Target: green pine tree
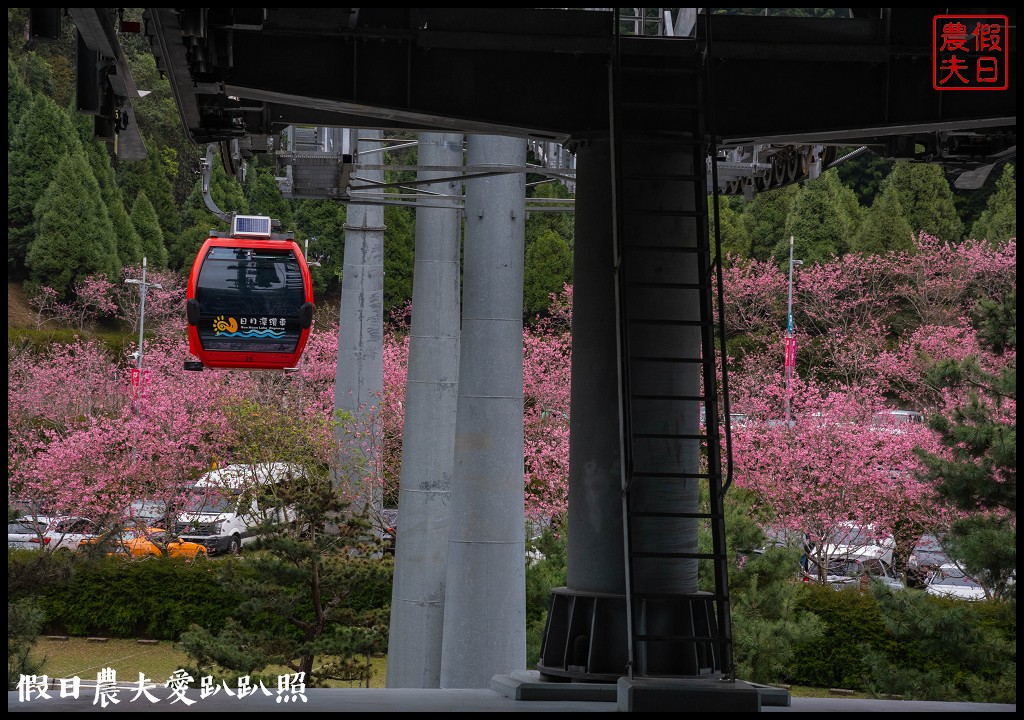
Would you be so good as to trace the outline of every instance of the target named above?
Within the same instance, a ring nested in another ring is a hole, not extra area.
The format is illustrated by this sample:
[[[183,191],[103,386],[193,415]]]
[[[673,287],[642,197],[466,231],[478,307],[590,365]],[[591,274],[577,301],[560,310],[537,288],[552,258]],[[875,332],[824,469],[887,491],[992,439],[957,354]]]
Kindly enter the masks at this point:
[[[146,140],[147,155],[145,159],[129,161],[118,160],[114,165],[117,182],[123,193],[123,197],[132,200],[138,197],[140,191],[144,191],[157,214],[166,244],[171,244],[182,226],[178,202],[176,201],[171,180],[174,168],[166,165],[164,161],[164,147],[151,140]]]
[[[362,657],[386,650],[393,560],[374,543],[365,541],[369,525],[365,518],[347,516],[348,504],[331,484],[328,462],[334,446],[324,420],[306,420],[281,410],[244,403],[227,408],[236,462],[254,465],[267,462],[287,462],[302,470],[275,487],[255,487],[257,500],[269,519],[258,527],[256,548],[236,562],[223,563],[221,581],[244,598],[225,625],[213,628],[194,625],[180,640],[200,674],[229,679],[264,671],[273,666],[285,666],[293,673],[304,672],[306,686],[321,687],[329,680],[366,680],[369,667]],[[293,519],[289,522],[276,521],[286,513]]]
[[[36,236],[36,222],[38,218],[34,213],[34,209],[53,179],[60,162],[65,156],[82,153],[82,147],[73,123],[65,111],[44,95],[37,95],[30,102],[17,126],[8,157],[8,258],[9,276],[22,277],[25,271],[26,256]]]
[[[743,222],[749,241],[749,257],[762,262],[767,262],[772,256],[777,244],[784,238],[786,246],[783,257],[788,258],[788,235],[784,235],[787,216],[794,201],[800,191],[800,186],[794,184],[759,193],[746,206],[743,216]]]
[[[268,216],[280,222],[281,230],[285,232],[294,231],[295,223],[290,203],[283,198],[270,170],[253,164],[248,169],[243,187],[249,214]]]
[[[524,263],[524,312],[529,315],[535,315],[548,309],[551,304],[550,297],[551,293],[560,293],[566,283],[572,283],[573,254],[564,238],[552,230],[547,229],[526,248]]]
[[[32,96],[21,75],[9,54],[8,71],[8,145],[12,146],[16,127],[28,105],[32,101]]]
[[[743,212],[743,199],[735,197],[723,196],[720,200],[718,214],[719,218],[721,247],[723,254],[745,259],[751,258],[752,246],[751,238],[748,233]],[[712,243],[714,243],[715,221],[713,211],[710,218],[709,231]]]
[[[49,286],[65,298],[69,298],[76,283],[89,275],[104,274],[116,282],[121,270],[113,228],[97,182],[81,150],[62,158],[56,169],[56,176],[41,198],[35,210],[38,221],[38,232],[26,258],[30,279],[36,286]]]
[[[182,229],[180,234],[172,236],[164,235],[166,245],[168,249],[168,265],[173,269],[190,268],[205,239],[210,237],[211,230],[228,231],[227,221],[219,220],[206,206],[202,192],[202,181],[198,180],[195,184],[191,193],[181,210],[179,225]],[[249,214],[248,205],[241,186],[234,178],[229,178],[219,162],[214,162],[210,182],[210,194],[215,205],[224,213]],[[161,221],[161,229],[165,227]]]
[[[141,190],[132,207],[131,222],[141,240],[141,255],[147,258],[147,263],[152,267],[159,269],[167,267],[168,253],[163,240],[163,236],[156,212],[143,191]]]
[[[937,363],[931,371],[931,382],[938,386],[957,386],[967,389],[967,401],[949,417],[937,415],[930,419],[931,426],[939,432],[949,457],[919,452],[941,494],[966,513],[966,519],[956,521],[944,545],[968,573],[976,577],[999,598],[1014,596],[1016,533],[1016,430],[1013,412],[1016,401],[1015,331],[1016,297],[1014,291],[1002,302],[987,300],[980,302],[974,315],[979,341],[1006,360],[1006,365],[998,374],[984,370],[975,356],[960,362],[948,360]]]
[[[835,169],[822,173],[819,178],[804,183],[794,200],[787,217],[783,237],[774,245],[773,256],[782,264],[788,263],[790,236],[794,237],[794,256],[808,263],[817,263],[843,256],[848,252],[850,242],[858,230],[861,220],[861,210],[852,191],[839,182]]]
[[[892,251],[912,251],[916,245],[911,227],[905,218],[899,199],[898,193],[890,186],[876,197],[852,243],[851,249],[859,253],[880,255]]]
[[[120,188],[117,184],[108,145],[95,139],[92,118],[88,116],[76,115],[73,109],[68,109],[78,130],[80,139],[106,205],[117,240],[119,260],[122,266],[140,265],[142,256],[142,241],[132,223],[126,210],[123,196]]]
[[[996,184],[996,191],[989,197],[986,208],[971,228],[971,238],[980,240],[984,239],[994,244],[1016,237],[1016,198],[1015,165],[1007,164]]]
[[[316,297],[322,297],[326,292],[339,292],[342,275],[344,252],[346,206],[329,200],[298,200],[296,204],[295,218],[296,222],[296,238],[303,247],[308,239],[308,258],[321,264],[310,268]]]
[[[924,232],[949,242],[958,242],[962,240],[964,228],[956,209],[951,188],[941,167],[937,164],[900,161],[895,164],[892,171],[882,184],[883,191],[891,185],[896,191],[907,219],[914,232]]]
[[[412,298],[412,293],[415,247],[415,214],[410,208],[395,206],[384,206],[385,231],[384,254],[384,278],[383,287],[385,312],[399,308]]]
[[[864,152],[849,160],[844,160],[836,165],[837,174],[842,183],[853,190],[861,206],[870,206],[874,198],[879,194],[881,184],[891,171],[894,164],[892,160],[882,158],[873,152]],[[844,148],[839,151],[840,156],[845,155],[854,148]]]
[[[561,293],[564,283],[572,282],[574,229],[572,213],[537,211],[528,213],[524,228],[524,314],[534,315],[547,309],[550,304],[549,293]],[[552,182],[541,176],[527,175],[527,195],[531,198],[569,199],[573,195],[562,182]]]

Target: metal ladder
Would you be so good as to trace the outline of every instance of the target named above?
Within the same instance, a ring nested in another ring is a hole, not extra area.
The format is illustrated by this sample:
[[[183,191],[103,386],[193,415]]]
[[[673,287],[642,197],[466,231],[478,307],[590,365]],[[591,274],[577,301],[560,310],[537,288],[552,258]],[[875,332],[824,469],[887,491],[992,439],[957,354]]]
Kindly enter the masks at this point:
[[[621,442],[629,677],[708,677],[734,680],[723,503],[726,488],[721,455],[715,324],[712,285],[714,270],[708,227],[705,115],[706,63],[697,39],[621,36],[618,10],[610,74],[610,99]],[[715,590],[698,591],[698,568],[711,563]],[[711,531],[711,552],[699,552],[697,544],[699,524]],[[671,67],[664,64],[667,48],[677,49]],[[643,128],[671,127],[679,130],[652,134]],[[706,420],[702,429],[699,418],[702,404]],[[699,461],[703,444],[706,461]]]

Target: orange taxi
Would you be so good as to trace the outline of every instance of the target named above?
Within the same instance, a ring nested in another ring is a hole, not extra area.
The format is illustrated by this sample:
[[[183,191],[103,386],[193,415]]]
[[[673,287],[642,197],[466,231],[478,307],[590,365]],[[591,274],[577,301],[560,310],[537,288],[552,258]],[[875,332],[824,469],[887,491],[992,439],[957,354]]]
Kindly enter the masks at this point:
[[[176,539],[168,543],[164,542],[165,534],[164,529],[150,527],[141,532],[126,527],[121,537],[115,541],[114,548],[107,554],[112,555],[127,555],[133,558],[156,557],[161,557],[165,555],[172,558],[182,558],[189,560],[207,556],[207,551],[205,547],[199,544]],[[85,546],[98,543],[98,538],[80,541],[80,549],[85,550]]]

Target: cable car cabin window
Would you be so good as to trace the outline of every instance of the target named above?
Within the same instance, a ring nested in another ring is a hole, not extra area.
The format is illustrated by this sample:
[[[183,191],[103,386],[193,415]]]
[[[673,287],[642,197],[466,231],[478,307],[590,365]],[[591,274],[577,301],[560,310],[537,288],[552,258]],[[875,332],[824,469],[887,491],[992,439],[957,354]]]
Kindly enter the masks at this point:
[[[196,325],[203,350],[214,351],[272,353],[294,353],[302,331],[298,314],[306,299],[300,264],[293,251],[245,248],[211,247],[202,263],[196,285],[196,297],[200,310],[200,322]]]

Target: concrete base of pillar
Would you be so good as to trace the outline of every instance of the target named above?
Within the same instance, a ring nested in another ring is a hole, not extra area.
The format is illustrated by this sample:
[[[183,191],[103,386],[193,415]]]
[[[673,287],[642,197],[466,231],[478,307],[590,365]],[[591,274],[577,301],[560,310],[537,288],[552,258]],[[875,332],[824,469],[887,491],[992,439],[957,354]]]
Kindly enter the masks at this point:
[[[618,679],[617,690],[618,712],[760,712],[762,704],[758,688],[751,684],[741,681],[653,678],[623,678]]]
[[[567,701],[616,702],[618,689],[614,682],[604,683],[582,682],[564,682],[545,680],[537,670],[520,670],[507,675],[495,675],[490,682],[490,689],[508,698],[525,701]]]

